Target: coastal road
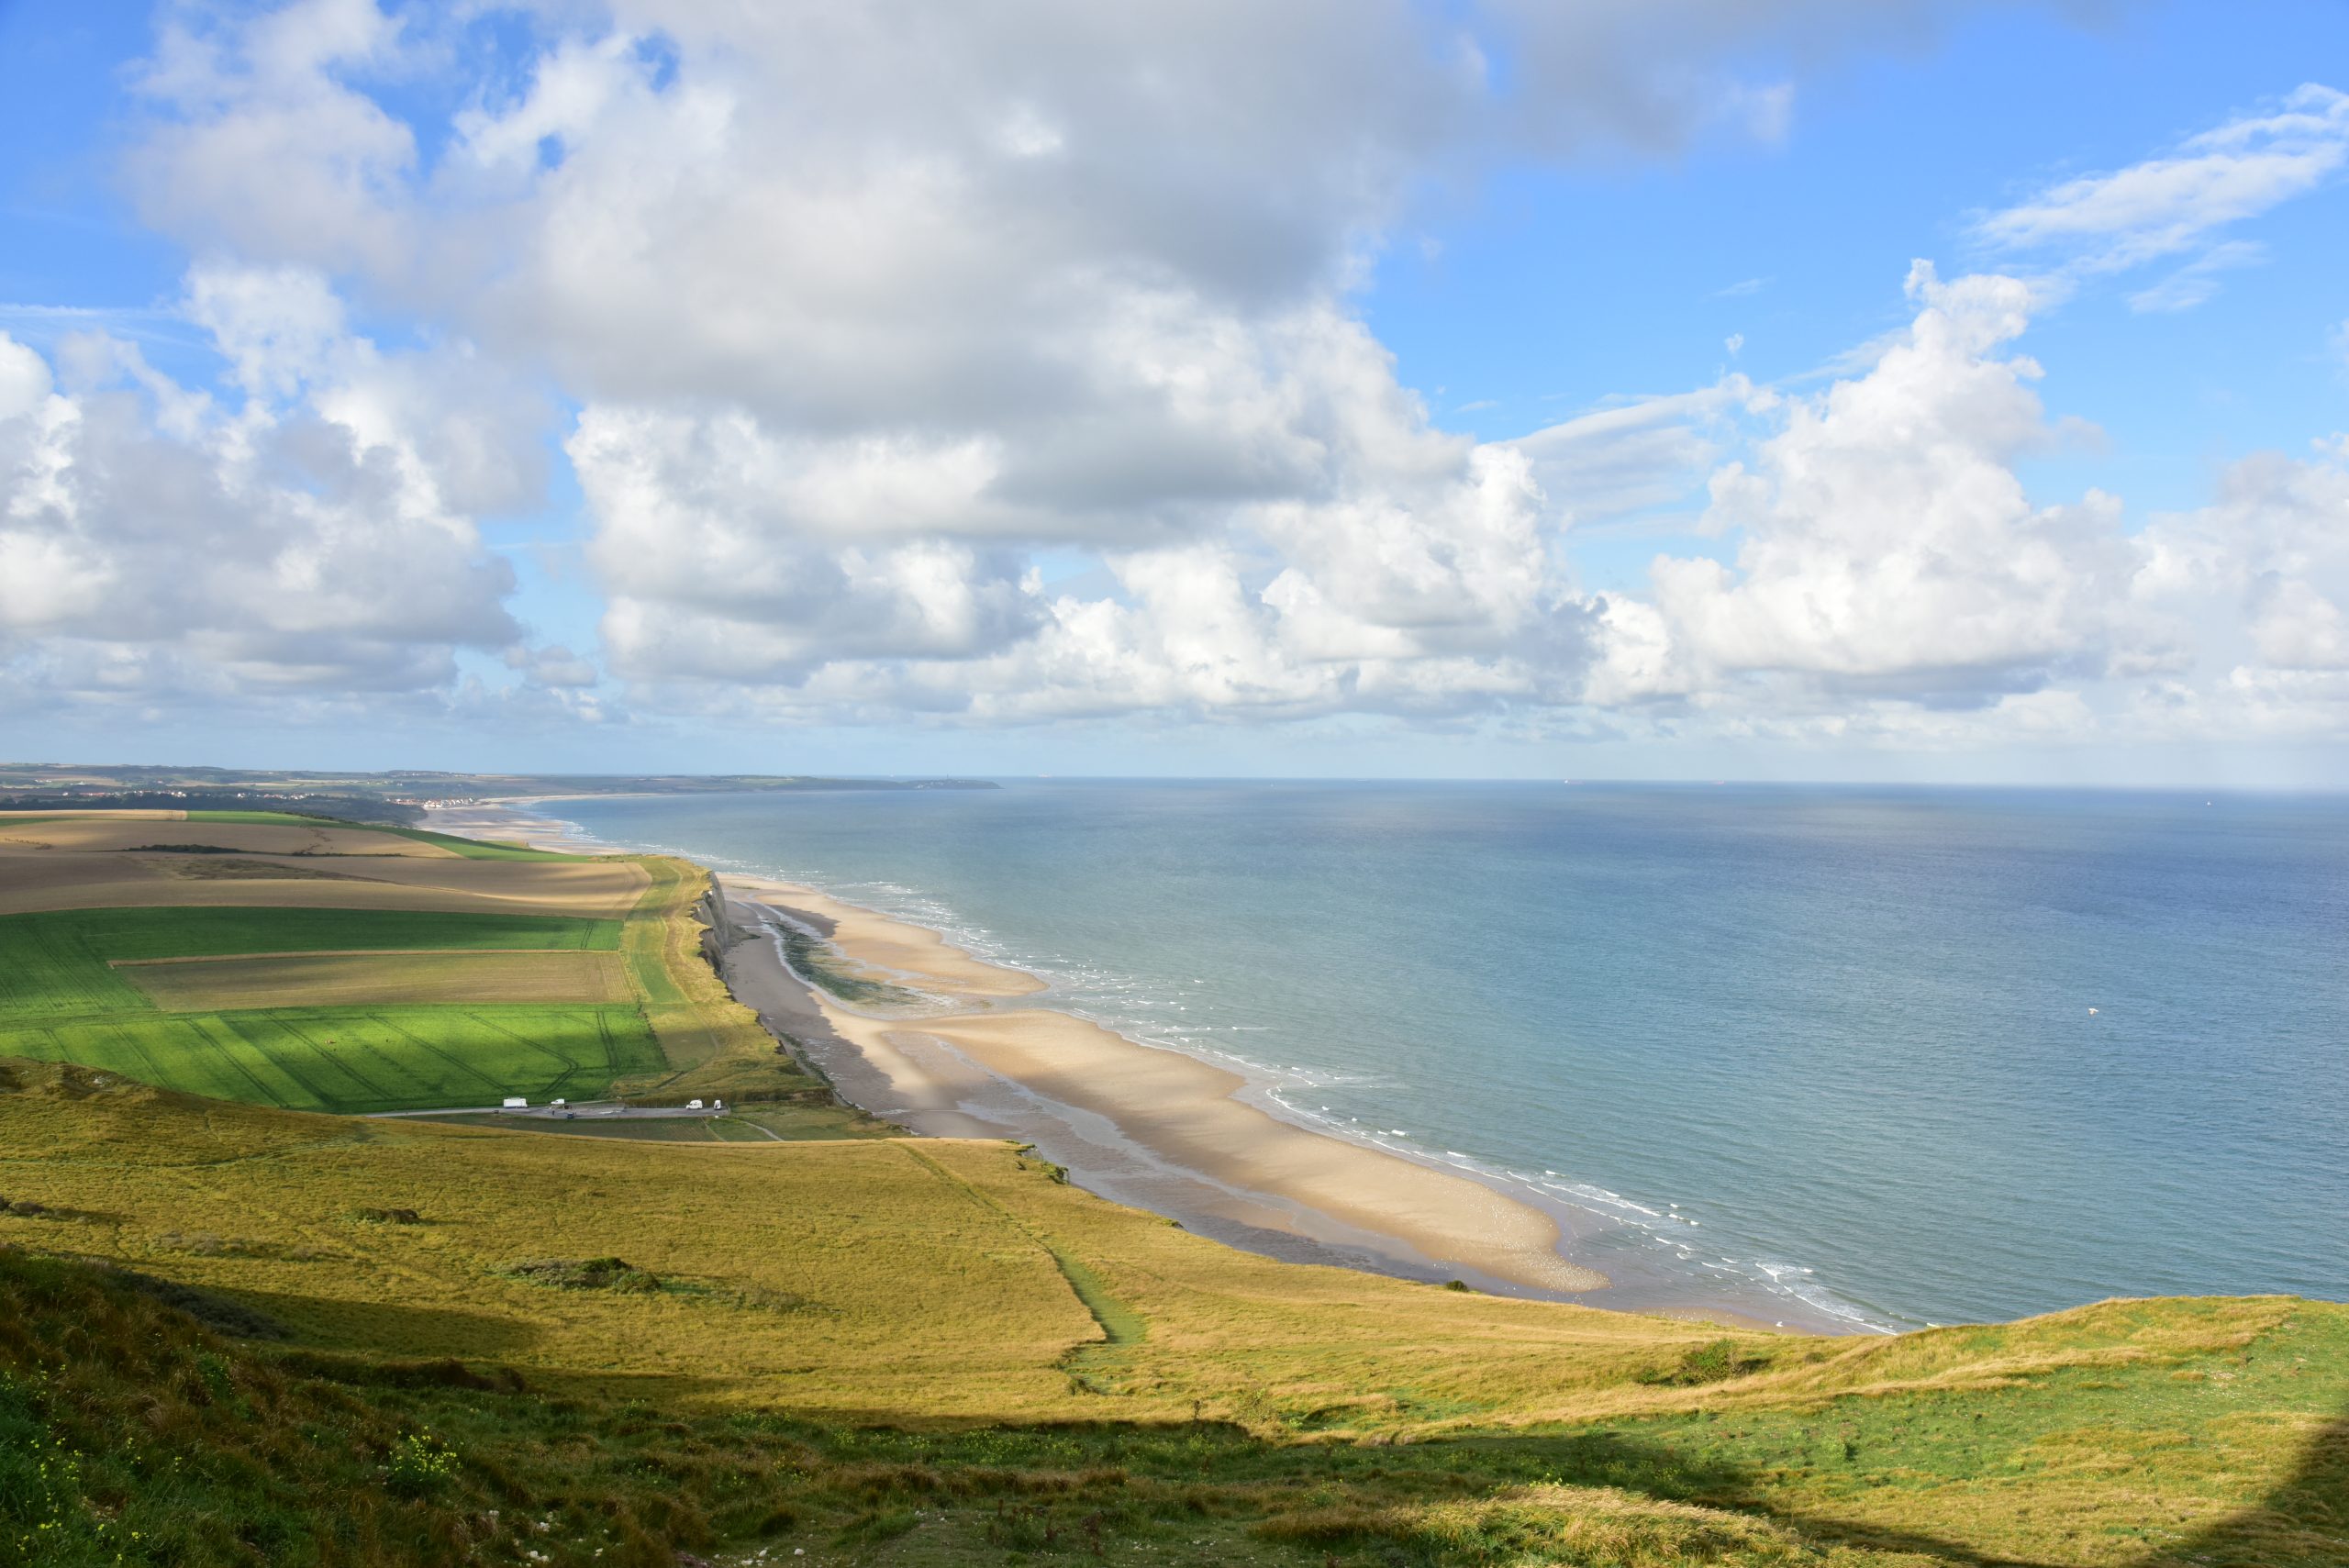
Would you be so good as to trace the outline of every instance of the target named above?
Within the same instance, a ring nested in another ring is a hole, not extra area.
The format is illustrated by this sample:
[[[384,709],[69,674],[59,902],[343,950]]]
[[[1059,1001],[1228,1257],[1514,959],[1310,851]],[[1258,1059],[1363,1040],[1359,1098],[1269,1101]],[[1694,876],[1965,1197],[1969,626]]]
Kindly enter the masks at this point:
[[[642,1107],[614,1104],[580,1104],[562,1108],[540,1106],[517,1109],[495,1106],[462,1106],[395,1112],[368,1113],[368,1118],[384,1119],[483,1115],[540,1120],[669,1119],[710,1118],[728,1115],[724,1107]]]

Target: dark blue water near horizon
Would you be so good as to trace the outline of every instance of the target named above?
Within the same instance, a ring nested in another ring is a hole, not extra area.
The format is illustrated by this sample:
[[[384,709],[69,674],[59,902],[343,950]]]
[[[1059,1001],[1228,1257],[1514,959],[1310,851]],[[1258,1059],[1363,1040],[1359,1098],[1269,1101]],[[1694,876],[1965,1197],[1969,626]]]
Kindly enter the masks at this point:
[[[673,848],[722,866],[786,874],[934,925],[1054,982],[1056,1001],[1147,1038],[1254,1064],[1302,1116],[1618,1204],[1675,1263],[1850,1303],[1885,1323],[2004,1318],[2118,1295],[2283,1292],[2349,1296],[2349,798],[1916,788],[1008,780],[988,792],[862,792],[561,802],[553,810],[610,842]]]

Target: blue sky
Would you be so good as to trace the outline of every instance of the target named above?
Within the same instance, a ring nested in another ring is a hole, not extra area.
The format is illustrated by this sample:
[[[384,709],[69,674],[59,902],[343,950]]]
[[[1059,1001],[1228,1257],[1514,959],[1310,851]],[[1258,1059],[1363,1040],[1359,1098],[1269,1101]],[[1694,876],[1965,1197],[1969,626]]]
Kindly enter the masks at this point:
[[[2349,427],[2349,200],[2324,88],[2349,88],[2349,15],[2336,6],[1664,6],[1653,28],[1596,3],[1554,26],[1515,6],[1231,11],[1076,28],[1040,3],[994,30],[962,17],[918,60],[884,35],[784,16],[767,37],[698,6],[496,13],[473,23],[360,1],[140,9],[0,3],[0,328],[49,400],[0,405],[0,456],[21,588],[0,595],[0,715],[22,756],[258,763],[713,769],[1820,777],[2326,785],[2349,728],[2349,522],[2337,436]],[[2246,180],[2284,154],[2303,170],[2237,203],[2216,186],[2035,246],[1998,243],[2000,213],[2089,210],[2089,183],[2211,155]],[[1631,410],[1653,450],[1576,418]],[[134,481],[189,463],[182,499]]]
[[[1398,243],[1386,254],[1366,311],[1415,387],[1448,389],[1437,405],[1449,423],[1491,439],[1514,436],[1609,396],[1692,386],[1719,373],[1730,334],[1746,339],[1738,364],[1761,380],[1799,377],[1908,318],[1897,285],[1911,257],[1934,257],[1951,272],[1984,260],[1966,220],[2066,174],[2121,167],[2307,80],[2314,62],[2349,59],[2349,10],[2286,3],[2249,12],[2170,4],[2131,9],[2087,27],[2051,11],[2003,8],[1953,28],[1932,47],[1872,56],[1831,71],[1804,96],[1784,145],[1720,139],[1680,159],[1608,171],[1516,169],[1492,181],[1471,210],[1431,214],[1432,254]],[[2112,439],[2092,472],[2155,508],[2198,505],[2214,467],[2260,444],[2299,444],[2349,419],[2349,384],[2328,340],[2344,303],[2335,249],[2349,227],[2341,194],[2283,206],[2248,229],[2268,252],[2202,307],[2164,316],[2132,312],[2126,278],[2034,323],[2031,350],[2048,364],[2050,406],[2096,418]]]

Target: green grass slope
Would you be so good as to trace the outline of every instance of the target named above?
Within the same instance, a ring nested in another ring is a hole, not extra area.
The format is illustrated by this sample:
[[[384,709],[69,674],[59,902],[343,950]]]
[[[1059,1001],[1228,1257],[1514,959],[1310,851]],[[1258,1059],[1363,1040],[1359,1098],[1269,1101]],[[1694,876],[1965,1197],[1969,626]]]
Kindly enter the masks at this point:
[[[2024,1322],[1867,1340],[1728,1336],[1700,1326],[1460,1293],[1241,1254],[1080,1192],[1005,1145],[938,1140],[674,1147],[301,1116],[194,1099],[80,1070],[0,1065],[0,1522],[34,1562],[605,1562],[786,1559],[814,1562],[1716,1563],[2314,1564],[2349,1562],[2349,1307],[2278,1298],[2110,1303]],[[225,1329],[265,1318],[274,1339],[211,1332],[165,1312],[152,1287],[68,1260],[95,1258],[183,1291]]]

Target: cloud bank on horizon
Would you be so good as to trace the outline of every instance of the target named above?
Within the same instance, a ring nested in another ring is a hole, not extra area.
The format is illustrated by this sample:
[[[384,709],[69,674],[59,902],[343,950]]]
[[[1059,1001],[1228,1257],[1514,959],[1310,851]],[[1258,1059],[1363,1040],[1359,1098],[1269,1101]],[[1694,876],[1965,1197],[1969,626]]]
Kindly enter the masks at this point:
[[[1359,721],[1542,738],[1693,736],[1942,751],[2054,741],[2337,740],[2349,731],[2349,441],[2235,455],[2202,506],[2144,517],[2100,488],[2037,495],[2026,472],[2092,437],[2092,409],[2050,417],[2022,342],[2037,317],[2103,285],[2148,313],[2191,310],[2261,254],[2242,226],[2331,184],[2349,150],[2349,95],[2298,84],[2120,168],[2062,178],[1965,223],[1974,272],[1920,261],[1884,284],[1907,318],[1814,377],[1765,384],[1736,373],[1498,440],[1448,432],[1398,373],[1362,306],[1374,261],[1417,199],[1514,163],[1663,159],[1703,138],[1788,139],[1803,72],[1888,43],[1912,46],[1967,6],[1864,0],[1198,4],[1170,6],[553,3],[463,18],[349,0],[265,7],[168,4],[129,83],[118,176],[139,218],[188,258],[173,311],[217,356],[212,381],[159,371],[135,339],[99,329],[0,345],[0,712],[251,708],[326,723],[434,709],[482,726],[591,726],[649,711],[785,724],[959,727]],[[575,482],[599,619],[596,647],[551,645],[515,614],[516,574],[483,525],[540,506],[557,469]],[[1577,555],[1588,529],[1685,499],[1704,550],[1663,550],[1631,586],[1588,588]]]

